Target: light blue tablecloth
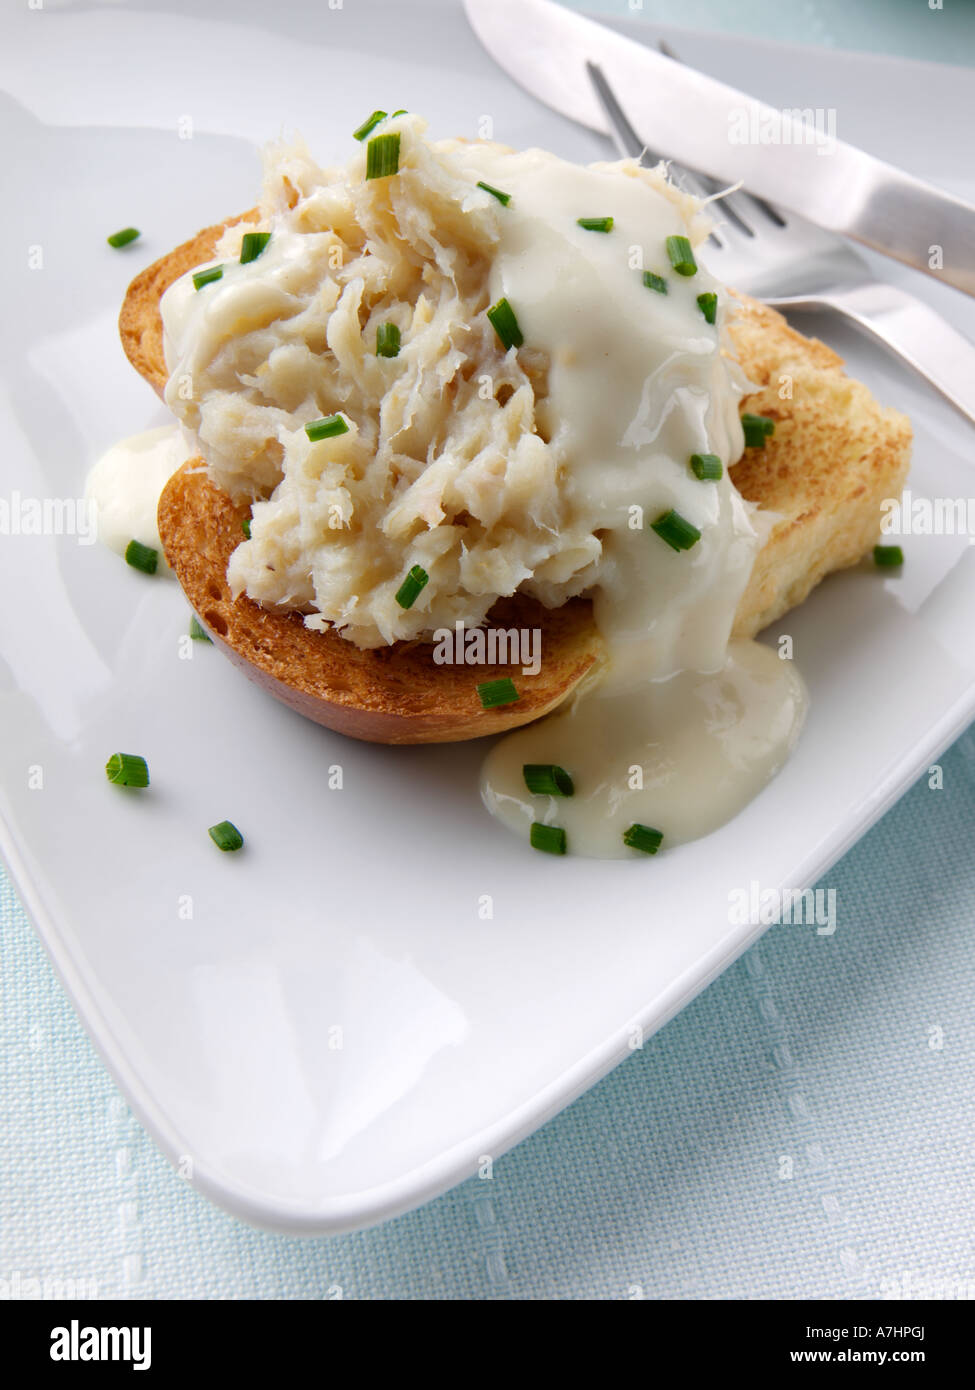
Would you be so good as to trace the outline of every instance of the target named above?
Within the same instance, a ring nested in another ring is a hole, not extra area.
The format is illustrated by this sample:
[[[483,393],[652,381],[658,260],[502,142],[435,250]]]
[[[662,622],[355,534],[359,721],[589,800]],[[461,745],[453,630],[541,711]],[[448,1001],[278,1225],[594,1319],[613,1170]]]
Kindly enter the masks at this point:
[[[253,1231],[208,1205],[174,1175],[128,1112],[68,1005],[6,879],[0,874],[2,977],[0,1000],[0,1297],[36,1278],[82,1281],[105,1297],[459,1298],[975,1296],[975,1227],[972,1223],[975,940],[975,733],[971,729],[943,759],[943,790],[922,781],[829,876],[839,903],[839,930],[830,938],[788,926],[776,929],[626,1064],[496,1166],[492,1181],[472,1180],[425,1208],[372,1231],[321,1241],[298,1241]],[[919,0],[863,3],[685,0],[678,17],[685,24],[958,61],[975,51],[975,7],[948,0],[940,13]],[[675,19],[673,5],[644,0],[647,19]]]

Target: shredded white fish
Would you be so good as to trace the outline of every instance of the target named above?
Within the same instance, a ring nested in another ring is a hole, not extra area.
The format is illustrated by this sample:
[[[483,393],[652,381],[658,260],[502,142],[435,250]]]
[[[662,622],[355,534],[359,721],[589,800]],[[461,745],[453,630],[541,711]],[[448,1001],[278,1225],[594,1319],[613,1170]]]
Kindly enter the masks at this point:
[[[256,216],[225,231],[217,250],[223,278],[197,291],[186,275],[164,296],[169,406],[198,439],[210,478],[236,500],[252,499],[251,535],[234,550],[227,573],[233,591],[272,608],[301,610],[309,627],[333,625],[361,648],[430,637],[436,629],[481,624],[498,597],[524,590],[552,608],[598,584],[603,547],[599,519],[568,484],[564,444],[545,412],[549,360],[529,344],[506,351],[487,316],[490,272],[505,206],[480,187],[464,141],[428,142],[422,117],[403,113],[380,127],[401,137],[397,176],[366,180],[366,141],[345,168],[320,169],[302,144],[271,147],[266,154],[263,196]],[[699,204],[669,186],[662,172],[627,161],[611,166],[672,201],[693,244],[702,242],[710,225]],[[403,608],[395,598],[410,567],[421,566],[429,580],[411,607]],[[272,233],[266,249],[250,264],[238,264],[243,234],[256,229]],[[313,443],[303,426],[338,413],[347,432]],[[398,327],[401,345],[396,357],[377,356],[377,329],[386,323]]]

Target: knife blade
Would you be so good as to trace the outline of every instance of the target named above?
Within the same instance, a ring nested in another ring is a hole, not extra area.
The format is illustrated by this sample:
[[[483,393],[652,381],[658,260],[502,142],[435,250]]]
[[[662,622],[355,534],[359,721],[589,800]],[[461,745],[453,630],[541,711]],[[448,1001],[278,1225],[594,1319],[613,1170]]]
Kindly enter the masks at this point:
[[[785,206],[825,228],[841,233],[975,297],[975,206],[834,137],[826,120],[808,122],[799,111],[780,111],[549,0],[463,0],[469,23],[488,52],[510,76],[544,104],[602,134],[611,133],[586,72],[587,60],[598,64],[641,131],[670,157],[730,184],[742,181],[748,192]]]

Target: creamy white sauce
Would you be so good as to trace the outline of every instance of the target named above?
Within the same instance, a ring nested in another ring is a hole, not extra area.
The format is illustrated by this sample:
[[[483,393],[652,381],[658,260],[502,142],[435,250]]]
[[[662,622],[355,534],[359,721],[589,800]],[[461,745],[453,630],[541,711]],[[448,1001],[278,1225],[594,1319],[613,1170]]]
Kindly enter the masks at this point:
[[[160,314],[162,321],[164,358],[171,377],[165,399],[175,410],[183,387],[182,376],[192,380],[216,355],[227,341],[294,313],[293,295],[321,276],[331,239],[327,234],[294,233],[277,226],[271,240],[256,261],[241,265],[237,259],[216,259],[202,263],[173,282],[160,298]],[[222,269],[220,279],[197,290],[193,276],[218,266]]]
[[[108,450],[93,466],[86,480],[85,498],[94,503],[98,541],[122,555],[132,539],[159,551],[157,573],[168,571],[158,532],[157,510],[160,494],[173,473],[197,451],[193,442],[177,424],[154,429],[126,438]]]
[[[623,844],[622,832],[635,823],[661,830],[664,848],[703,836],[735,817],[781,767],[802,727],[806,698],[803,682],[792,662],[781,660],[775,651],[754,641],[731,643],[725,665],[717,672],[686,671],[621,692],[608,683],[585,691],[564,710],[501,739],[484,762],[482,786],[486,806],[508,827],[527,838],[533,821],[565,828],[568,852],[607,858],[644,857]],[[553,763],[564,767],[574,781],[575,795],[568,797],[529,794],[521,770],[526,763]]]
[[[623,834],[634,822],[660,830],[667,846],[707,834],[734,816],[778,771],[805,717],[805,688],[793,666],[754,642],[729,645],[732,623],[769,520],[756,518],[730,481],[727,467],[741,455],[743,443],[738,410],[744,382],[720,354],[725,291],[702,267],[690,278],[674,274],[665,252],[666,237],[688,231],[673,203],[630,177],[551,161],[535,152],[508,158],[474,149],[469,161],[482,177],[512,194],[492,275],[492,297],[504,294],[515,310],[526,344],[543,348],[552,358],[545,415],[565,458],[565,486],[583,493],[584,505],[604,517],[604,556],[593,611],[607,650],[607,665],[577,693],[568,709],[503,738],[485,760],[481,793],[490,812],[524,836],[534,820],[566,829],[568,852],[611,858],[639,855],[623,843]],[[553,762],[569,771],[576,789],[572,797],[532,796],[524,783],[523,765]],[[691,550],[675,552],[649,526],[672,508],[702,533]],[[717,454],[724,466],[721,480],[701,482],[688,465],[693,453]],[[666,296],[645,288],[631,260],[640,247],[643,268],[666,277]],[[705,291],[718,293],[718,322],[708,326],[696,298]],[[588,232],[575,224],[578,216],[614,218],[610,233]]]
[[[513,196],[501,219],[501,242],[492,270],[491,297],[505,296],[514,309],[527,346],[545,349],[551,360],[547,398],[538,409],[564,459],[562,486],[582,496],[582,507],[605,531],[599,581],[594,597],[597,624],[612,650],[612,679],[643,681],[687,668],[714,669],[722,663],[734,613],[760,544],[752,513],[730,481],[726,467],[742,453],[743,439],[738,410],[742,382],[720,353],[725,291],[702,267],[690,278],[675,274],[666,255],[666,237],[689,231],[677,205],[644,181],[609,170],[572,165],[535,151],[506,156],[473,148],[469,161],[486,181],[496,182]],[[702,531],[702,539],[691,551],[676,553],[648,527],[672,508]],[[725,469],[720,482],[699,482],[688,465],[692,453],[717,453]],[[640,270],[631,265],[633,248],[638,248],[644,269],[665,276],[667,295],[644,287]],[[719,294],[718,323],[709,326],[696,301],[705,291]],[[591,232],[576,226],[579,216],[613,216],[611,233]]]

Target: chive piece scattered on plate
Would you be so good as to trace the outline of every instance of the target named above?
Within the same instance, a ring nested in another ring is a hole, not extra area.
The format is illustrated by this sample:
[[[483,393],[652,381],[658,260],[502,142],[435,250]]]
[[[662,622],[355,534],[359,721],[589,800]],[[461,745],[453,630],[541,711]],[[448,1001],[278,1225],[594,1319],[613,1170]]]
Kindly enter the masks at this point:
[[[230,821],[224,821],[208,828],[209,836],[221,851],[232,852],[239,850],[244,845],[243,837],[237,828]]]
[[[873,556],[875,565],[881,568],[895,568],[903,565],[904,559],[902,547],[898,545],[876,545],[873,550]]]
[[[530,831],[530,843],[532,847],[543,852],[556,855],[565,855],[567,851],[567,841],[565,829],[533,821]]]
[[[158,560],[158,551],[132,538],[128,544],[124,553],[124,558],[129,565],[147,574],[154,574],[157,568]]]
[[[149,784],[149,773],[146,761],[142,756],[120,753],[115,753],[110,757],[105,766],[106,775],[109,781],[115,784],[135,788],[146,788]]]
[[[128,245],[140,237],[141,234],[139,230],[133,227],[128,227],[110,235],[106,239],[108,244],[115,249],[119,249]]]

